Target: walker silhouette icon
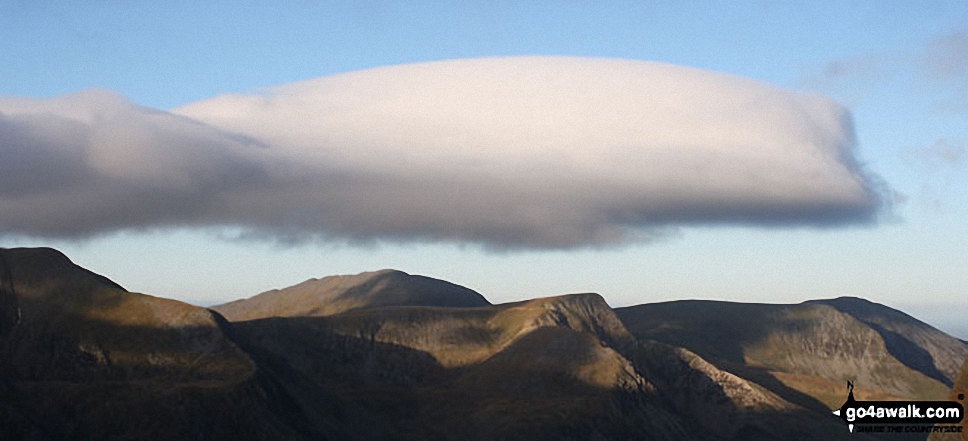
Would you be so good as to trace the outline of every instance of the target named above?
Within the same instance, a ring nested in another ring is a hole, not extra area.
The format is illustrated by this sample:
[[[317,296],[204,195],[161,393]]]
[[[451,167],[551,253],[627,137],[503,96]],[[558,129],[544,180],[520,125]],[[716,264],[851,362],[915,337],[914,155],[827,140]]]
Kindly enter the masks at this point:
[[[841,407],[841,408],[832,412],[835,415],[839,416],[848,426],[849,431],[852,433],[854,429],[854,425],[848,421],[846,413],[846,409],[855,403],[856,401],[853,394],[854,385],[853,381],[847,381],[848,393],[848,397],[844,404]]]

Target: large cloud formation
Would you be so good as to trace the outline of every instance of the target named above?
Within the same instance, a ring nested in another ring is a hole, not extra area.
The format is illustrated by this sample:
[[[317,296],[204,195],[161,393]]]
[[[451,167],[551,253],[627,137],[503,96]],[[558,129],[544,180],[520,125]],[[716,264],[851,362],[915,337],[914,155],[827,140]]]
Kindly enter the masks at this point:
[[[92,90],[51,99],[0,98],[0,233],[74,239],[119,230],[165,227],[229,227],[276,239],[449,241],[501,248],[560,248],[622,244],[643,239],[679,226],[711,223],[828,226],[872,222],[881,206],[881,193],[853,156],[855,142],[849,113],[825,97],[781,89],[739,77],[660,63],[611,59],[559,57],[516,57],[445,61],[371,69],[279,86],[258,94],[220,96],[168,111],[140,107],[111,92]]]

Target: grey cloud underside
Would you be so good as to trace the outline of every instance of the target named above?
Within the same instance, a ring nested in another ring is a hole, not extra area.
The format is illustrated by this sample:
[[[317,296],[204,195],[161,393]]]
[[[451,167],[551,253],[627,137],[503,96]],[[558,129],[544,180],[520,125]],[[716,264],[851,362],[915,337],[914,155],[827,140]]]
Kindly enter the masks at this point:
[[[227,95],[167,112],[138,106],[108,91],[88,91],[48,100],[0,99],[0,233],[77,239],[126,229],[232,227],[252,236],[281,240],[384,240],[474,243],[493,248],[561,248],[618,245],[660,237],[678,226],[725,223],[758,226],[835,226],[872,223],[884,207],[882,185],[853,158],[854,141],[849,115],[830,101],[719,74],[655,63],[573,58],[515,58],[455,61],[377,69],[282,86],[261,95]],[[672,84],[687,90],[665,92]],[[491,100],[492,90],[505,95]]]
[[[963,29],[946,34],[938,38],[928,47],[923,60],[926,67],[939,77],[951,79],[964,79],[968,74],[968,29]]]

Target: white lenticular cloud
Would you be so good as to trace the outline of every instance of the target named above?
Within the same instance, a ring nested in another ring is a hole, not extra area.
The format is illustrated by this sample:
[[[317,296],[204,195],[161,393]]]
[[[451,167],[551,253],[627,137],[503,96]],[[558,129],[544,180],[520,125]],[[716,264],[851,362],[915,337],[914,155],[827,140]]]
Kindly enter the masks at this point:
[[[235,227],[254,235],[285,240],[301,239],[439,241],[481,244],[493,248],[559,248],[614,245],[643,240],[678,226],[708,224],[831,226],[874,222],[883,201],[874,177],[862,171],[853,155],[855,144],[849,113],[823,96],[785,90],[734,76],[665,64],[628,60],[558,57],[517,57],[445,61],[365,70],[274,87],[260,94],[220,96],[166,112],[137,106],[110,92],[88,91],[51,100],[0,99],[0,233],[53,237],[81,237],[118,230],[163,227]]]

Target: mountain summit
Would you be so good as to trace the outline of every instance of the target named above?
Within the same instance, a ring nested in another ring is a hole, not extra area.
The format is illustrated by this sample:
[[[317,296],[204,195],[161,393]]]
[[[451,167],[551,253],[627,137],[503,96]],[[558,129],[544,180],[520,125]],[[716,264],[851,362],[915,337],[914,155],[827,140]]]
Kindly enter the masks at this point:
[[[212,307],[231,321],[248,320],[271,317],[326,316],[352,310],[394,306],[474,307],[491,305],[482,295],[470,289],[445,281],[417,275],[411,275],[401,271],[389,269],[352,275],[329,276],[319,279],[311,279],[287,288],[268,291],[249,298]]]

